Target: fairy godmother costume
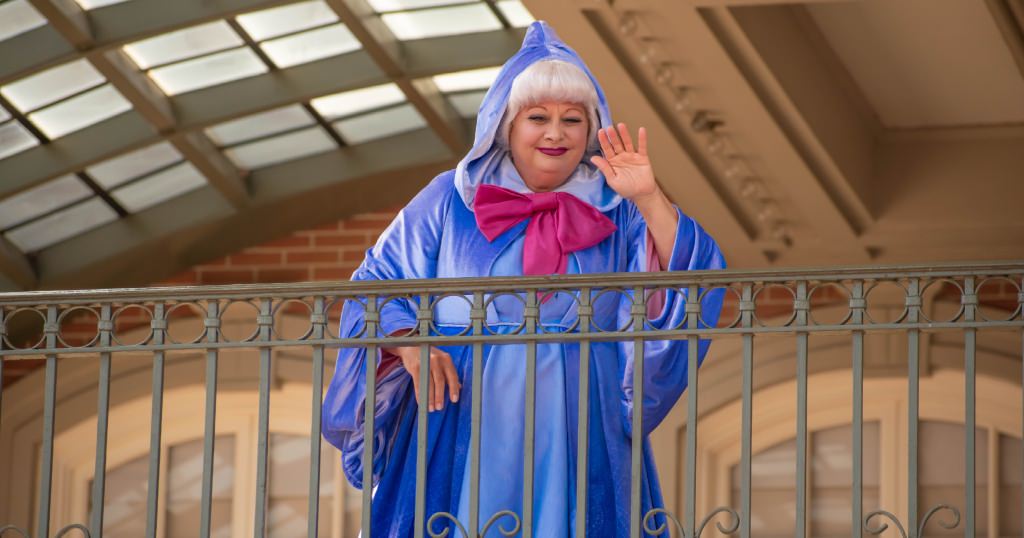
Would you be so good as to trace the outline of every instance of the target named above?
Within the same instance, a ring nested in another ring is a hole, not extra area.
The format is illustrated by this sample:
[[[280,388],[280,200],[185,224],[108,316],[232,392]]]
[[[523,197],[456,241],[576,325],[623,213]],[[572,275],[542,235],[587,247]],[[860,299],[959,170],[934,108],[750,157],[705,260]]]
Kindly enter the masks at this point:
[[[473,147],[456,169],[438,175],[398,214],[352,276],[353,280],[504,276],[544,273],[597,273],[630,271],[722,269],[726,264],[715,242],[694,220],[679,212],[674,246],[667,267],[661,267],[640,212],[608,186],[600,172],[585,159],[555,193],[532,193],[513,166],[507,148],[495,142],[514,78],[534,62],[558,59],[581,67],[596,88],[600,126],[613,125],[602,90],[580,58],[542,21],[530,26],[520,51],[506,62],[481,104]],[[522,514],[525,353],[522,345],[484,346],[482,387],[473,387],[471,346],[441,346],[450,356],[463,384],[459,400],[428,416],[426,513],[450,512],[466,525],[469,519],[469,452],[472,391],[482,388],[480,522],[503,509]],[[366,348],[341,349],[323,408],[323,437],[340,449],[345,474],[353,485],[362,488],[363,412],[367,363],[377,367],[373,473],[376,489],[373,500],[373,536],[408,537],[414,534],[417,406],[410,375],[392,359],[368,358]],[[633,406],[632,343],[595,341],[591,346],[590,369],[587,512],[587,536],[627,536],[629,523],[631,418]],[[579,356],[578,343],[544,343],[537,346],[534,514],[534,536],[562,537],[574,534]],[[643,512],[664,505],[646,435],[664,418],[687,386],[687,342],[653,341],[645,344],[643,424],[644,445]],[[487,306],[486,323],[494,333],[513,333],[523,320],[523,302],[517,298],[497,296]],[[539,321],[548,330],[573,330],[577,303],[564,292],[542,302]],[[593,324],[606,328],[622,326],[630,317],[630,299],[607,293],[594,301]],[[396,299],[380,307],[380,331],[390,335],[416,326],[416,303]],[[457,299],[437,302],[433,316],[439,333],[457,334],[470,324],[468,303]],[[663,292],[650,322],[656,327],[678,326],[685,317],[685,293]],[[340,336],[353,337],[363,330],[362,308],[347,308],[342,312]],[[710,325],[717,323],[723,297],[719,289],[702,295],[702,319]],[[710,341],[701,341],[698,355],[702,361]]]

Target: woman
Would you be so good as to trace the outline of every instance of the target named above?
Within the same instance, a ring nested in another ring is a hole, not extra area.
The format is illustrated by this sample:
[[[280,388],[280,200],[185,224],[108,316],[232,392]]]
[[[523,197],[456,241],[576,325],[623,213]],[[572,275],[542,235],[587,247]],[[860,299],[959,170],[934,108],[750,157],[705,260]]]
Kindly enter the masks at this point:
[[[713,239],[669,202],[656,183],[647,155],[646,131],[640,128],[636,147],[624,124],[613,128],[603,92],[580,58],[541,21],[529,28],[521,50],[506,62],[480,107],[474,146],[454,170],[439,175],[401,211],[353,275],[353,280],[502,276],[534,274],[713,269],[724,269],[725,261]],[[591,345],[591,364],[587,536],[628,536],[632,391],[632,343],[596,342]],[[534,507],[534,536],[559,537],[574,534],[575,482],[579,347],[575,342],[537,345]],[[419,347],[393,347],[375,358],[378,375],[375,433],[373,535],[405,538],[413,535]],[[482,379],[480,522],[506,508],[522,515],[522,497],[525,364],[523,345],[485,346]],[[470,345],[431,348],[429,397],[427,515],[449,511],[466,526],[469,512],[468,446],[470,435],[472,362]],[[366,349],[342,349],[323,409],[324,437],[341,450],[344,471],[354,485],[361,488]],[[646,343],[643,416],[644,436],[663,419],[686,387],[686,341]],[[539,320],[549,330],[571,330],[576,318],[576,302],[565,293],[543,298]],[[488,307],[486,322],[493,332],[513,332],[523,319],[523,304],[517,298],[497,296]],[[380,329],[383,334],[401,334],[416,326],[416,305],[401,299],[381,306]],[[442,301],[434,308],[434,320],[441,333],[457,334],[470,323],[468,305],[457,299]],[[629,300],[607,294],[594,301],[593,322],[602,327],[620,326],[630,317]],[[651,315],[655,327],[678,325],[685,317],[685,294],[669,291]],[[663,505],[651,454],[645,440],[642,501],[644,512]],[[702,319],[713,327],[721,310],[721,292],[710,292],[702,300]],[[347,309],[342,313],[341,336],[354,336],[362,330],[362,310]],[[699,345],[702,360],[709,342]]]

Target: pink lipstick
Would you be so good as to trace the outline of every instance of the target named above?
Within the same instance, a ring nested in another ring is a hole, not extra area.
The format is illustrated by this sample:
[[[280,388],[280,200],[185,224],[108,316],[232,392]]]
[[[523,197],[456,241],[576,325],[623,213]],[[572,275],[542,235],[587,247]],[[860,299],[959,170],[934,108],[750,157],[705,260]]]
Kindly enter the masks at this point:
[[[547,155],[552,156],[559,156],[567,152],[567,148],[537,148],[538,150]]]

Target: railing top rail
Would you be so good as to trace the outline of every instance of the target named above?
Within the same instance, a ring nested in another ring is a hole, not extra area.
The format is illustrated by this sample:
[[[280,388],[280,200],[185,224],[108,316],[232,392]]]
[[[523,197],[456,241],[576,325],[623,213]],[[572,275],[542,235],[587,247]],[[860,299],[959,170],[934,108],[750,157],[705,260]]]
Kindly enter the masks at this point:
[[[477,291],[548,289],[571,289],[585,287],[671,286],[696,285],[704,287],[752,282],[831,281],[856,280],[889,280],[905,278],[951,278],[969,276],[1024,276],[1024,260],[1009,261],[871,266],[780,268],[749,270],[708,270],[652,273],[619,273],[514,277],[455,278],[365,281],[313,282],[278,284],[254,284],[75,290],[54,290],[0,293],[0,305],[11,306],[57,303],[67,304],[118,301],[200,300],[210,298],[296,297],[315,295],[345,296],[374,294],[391,295],[418,293],[444,294]]]

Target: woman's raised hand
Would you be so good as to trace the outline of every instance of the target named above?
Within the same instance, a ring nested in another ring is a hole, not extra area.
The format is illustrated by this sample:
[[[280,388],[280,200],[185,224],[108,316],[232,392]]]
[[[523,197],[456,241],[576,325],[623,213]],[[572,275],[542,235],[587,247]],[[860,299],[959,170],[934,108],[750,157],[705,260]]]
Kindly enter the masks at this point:
[[[647,136],[645,128],[640,127],[638,133],[638,147],[634,149],[633,141],[625,124],[619,122],[617,129],[613,127],[603,128],[598,131],[598,137],[603,156],[593,156],[590,161],[602,171],[609,186],[621,196],[635,202],[645,197],[653,195],[659,191],[648,156],[647,147]]]
[[[458,401],[461,384],[452,360],[449,354],[435,347],[430,347],[430,364],[429,368],[430,380],[428,399],[428,411],[437,411],[443,409],[446,392],[452,403]],[[403,366],[412,378],[417,401],[420,401],[420,348],[416,346],[402,346],[388,349],[400,358]]]

